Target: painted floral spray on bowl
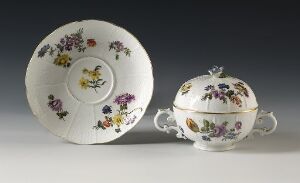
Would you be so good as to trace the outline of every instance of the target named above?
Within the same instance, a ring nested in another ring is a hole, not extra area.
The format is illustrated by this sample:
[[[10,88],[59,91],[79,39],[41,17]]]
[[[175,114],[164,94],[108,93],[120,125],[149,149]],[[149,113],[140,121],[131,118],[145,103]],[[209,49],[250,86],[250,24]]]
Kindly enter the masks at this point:
[[[215,66],[209,70],[210,75],[199,76],[184,83],[180,88],[173,104],[173,112],[169,109],[159,109],[154,119],[154,122],[157,129],[168,133],[172,129],[177,131],[177,137],[187,139],[194,141],[194,147],[202,150],[215,151],[223,151],[233,149],[236,143],[249,136],[259,132],[261,136],[271,134],[276,129],[277,121],[272,112],[268,112],[262,111],[257,114],[258,106],[255,95],[249,86],[243,81],[228,75],[223,72],[223,67]],[[162,126],[158,123],[158,117],[163,114],[169,115],[166,121],[171,122],[176,121],[177,126],[169,126],[167,123]],[[255,127],[255,124],[261,124],[264,117],[269,117],[273,123],[273,128],[268,128],[264,127],[260,128]]]

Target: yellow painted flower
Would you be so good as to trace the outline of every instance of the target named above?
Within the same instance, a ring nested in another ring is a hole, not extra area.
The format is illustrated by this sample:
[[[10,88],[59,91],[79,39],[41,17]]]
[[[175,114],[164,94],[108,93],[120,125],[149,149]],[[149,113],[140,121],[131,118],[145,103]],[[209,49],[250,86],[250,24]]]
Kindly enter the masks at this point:
[[[58,55],[56,59],[55,57],[54,64],[61,66],[62,65],[67,65],[71,59],[69,55],[67,54],[60,54],[62,55]]]
[[[98,80],[101,74],[98,70],[94,71],[88,71],[88,73],[89,77],[93,80]]]
[[[188,93],[192,86],[192,84],[190,83],[186,83],[182,85],[180,89],[180,91],[182,94],[183,95],[187,93]]]
[[[112,117],[112,120],[113,124],[114,124],[118,126],[121,126],[119,125],[123,124],[123,116],[119,114],[116,114],[116,115]]]
[[[79,85],[80,85],[82,89],[87,89],[89,85],[88,86],[89,82],[89,81],[83,77],[81,77],[81,79],[79,81]]]

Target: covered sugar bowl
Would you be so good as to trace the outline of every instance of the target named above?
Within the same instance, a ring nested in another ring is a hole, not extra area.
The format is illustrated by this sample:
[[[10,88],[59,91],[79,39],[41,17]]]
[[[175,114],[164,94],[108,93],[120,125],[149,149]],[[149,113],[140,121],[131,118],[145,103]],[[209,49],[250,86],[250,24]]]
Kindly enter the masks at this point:
[[[215,66],[209,70],[210,75],[199,76],[184,83],[180,88],[173,104],[173,112],[169,109],[159,109],[154,119],[155,126],[158,130],[168,132],[172,129],[177,131],[177,137],[187,139],[194,141],[194,147],[202,150],[213,151],[223,151],[233,149],[236,143],[247,137],[256,133],[263,135],[271,134],[276,129],[277,121],[272,112],[268,112],[262,111],[258,113],[258,105],[254,93],[250,87],[243,81],[228,75],[223,72],[223,67]],[[261,124],[264,117],[269,117],[273,123],[273,128],[261,127],[255,127],[256,124]],[[174,126],[166,123],[162,125],[158,122],[158,118],[163,114],[168,114],[167,122],[177,122]]]

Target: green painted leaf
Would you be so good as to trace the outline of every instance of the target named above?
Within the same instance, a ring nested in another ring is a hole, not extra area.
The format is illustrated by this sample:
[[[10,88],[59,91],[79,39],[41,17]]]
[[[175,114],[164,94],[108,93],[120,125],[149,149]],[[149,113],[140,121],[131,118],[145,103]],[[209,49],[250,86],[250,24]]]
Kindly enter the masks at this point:
[[[209,126],[211,131],[212,130],[215,128],[215,124],[212,122],[212,124],[211,122]]]
[[[209,127],[210,123],[208,120],[204,119],[203,120],[204,127]]]

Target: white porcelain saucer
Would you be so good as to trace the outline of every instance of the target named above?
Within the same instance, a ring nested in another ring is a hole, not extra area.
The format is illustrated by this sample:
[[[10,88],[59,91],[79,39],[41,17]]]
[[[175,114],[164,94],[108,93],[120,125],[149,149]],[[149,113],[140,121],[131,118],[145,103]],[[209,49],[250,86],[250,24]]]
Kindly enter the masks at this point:
[[[25,82],[27,90],[27,95],[30,106],[34,114],[42,124],[54,134],[75,143],[82,144],[105,143],[113,140],[123,135],[138,123],[144,114],[152,96],[153,88],[153,78],[151,62],[145,50],[136,38],[124,29],[109,23],[103,21],[91,20],[74,22],[61,27],[56,30],[46,37],[37,47],[31,59],[27,69]]]

